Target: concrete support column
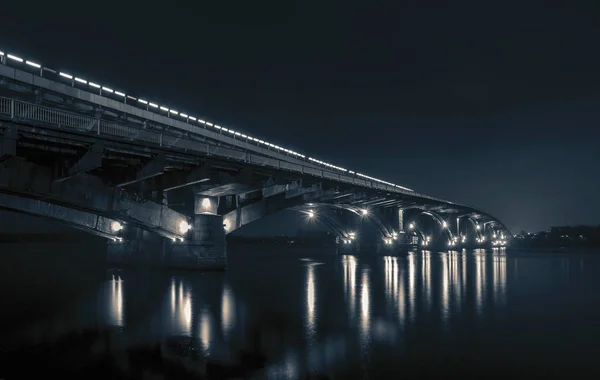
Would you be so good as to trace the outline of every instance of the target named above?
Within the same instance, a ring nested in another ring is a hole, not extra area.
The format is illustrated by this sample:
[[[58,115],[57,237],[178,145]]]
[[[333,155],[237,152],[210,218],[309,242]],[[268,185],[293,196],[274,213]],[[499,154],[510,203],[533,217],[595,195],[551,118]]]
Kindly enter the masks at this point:
[[[409,247],[407,240],[407,236],[404,230],[404,210],[398,207],[392,207],[390,208],[384,209],[384,218],[386,226],[389,230],[391,236],[384,236],[382,240],[377,247],[377,252],[381,254],[387,254],[391,255],[401,253],[407,251]]]
[[[227,268],[227,261],[225,232],[223,224],[223,217],[216,214],[217,206],[217,199],[199,195],[195,195],[194,214],[193,224],[190,231],[188,231],[186,239],[182,242],[174,242],[172,246],[172,251],[169,261],[169,266],[176,268],[189,269],[217,269],[221,270]]]
[[[405,232],[404,223],[404,210],[400,208],[397,208],[397,214],[398,228],[398,232]]]

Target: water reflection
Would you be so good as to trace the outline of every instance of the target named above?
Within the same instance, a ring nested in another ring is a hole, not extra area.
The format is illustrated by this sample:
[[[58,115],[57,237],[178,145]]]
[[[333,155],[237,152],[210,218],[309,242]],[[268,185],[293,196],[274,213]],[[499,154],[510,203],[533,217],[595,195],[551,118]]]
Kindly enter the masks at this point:
[[[506,261],[506,256],[502,254],[494,254],[492,260],[493,258],[493,282],[494,300],[498,303],[504,305],[506,302]]]
[[[171,278],[170,301],[171,309],[170,307],[171,334],[177,336],[186,336],[191,337],[192,313],[192,300],[190,287],[186,284],[184,284],[184,280],[179,278]]]
[[[450,278],[452,289],[452,293],[455,303],[455,308],[457,312],[461,311],[463,292],[464,289],[461,280],[462,279],[460,271],[461,269],[459,266],[459,259],[464,255],[456,251],[452,251],[450,255],[450,264],[449,268],[450,272]]]
[[[235,299],[232,291],[229,286],[225,284],[222,291],[221,310],[221,326],[223,333],[224,339],[228,340],[231,333],[236,323],[236,316]]]
[[[315,273],[315,265],[306,265],[306,298],[307,332],[307,336],[310,341],[314,340],[314,336],[316,331],[316,296]]]
[[[399,268],[399,258],[391,256],[384,256],[385,270],[385,290],[387,309],[390,314],[396,313],[398,318],[398,322],[401,327],[404,326],[406,315],[406,302],[404,280]]]
[[[486,255],[485,250],[481,249],[477,249],[474,251],[475,269],[475,308],[479,317],[482,315],[484,306],[486,289],[485,290],[486,278],[486,265]]]
[[[214,339],[213,334],[214,326],[212,318],[208,309],[204,308],[200,311],[199,320],[199,332],[198,336],[201,348],[205,356],[209,356],[211,353],[211,345]]]
[[[113,326],[122,327],[124,326],[124,308],[123,285],[123,281],[119,275],[112,275],[112,279],[107,282],[106,286],[108,289],[106,312],[108,324]]]
[[[375,352],[389,352],[391,356],[401,357],[403,348],[433,347],[445,338],[434,335],[440,330],[451,331],[447,336],[458,336],[454,332],[467,325],[472,329],[481,328],[481,324],[472,324],[474,317],[492,321],[488,316],[508,308],[508,277],[513,281],[516,264],[506,262],[514,259],[502,252],[480,250],[479,251],[411,252],[405,256],[360,257],[348,255],[327,259],[319,266],[291,260],[250,270],[245,267],[218,274],[167,274],[133,282],[126,272],[103,279],[101,296],[106,325],[120,326],[119,333],[134,335],[137,339],[156,330],[161,339],[177,341],[180,346],[187,348],[187,355],[212,359],[237,358],[234,349],[263,352],[269,358],[266,368],[257,378],[302,378],[310,371],[321,371],[361,364]],[[580,260],[571,265],[573,272],[578,272]],[[424,343],[413,341],[418,334],[423,334]],[[528,263],[524,260],[522,271],[525,280]],[[140,299],[145,300],[143,309],[135,306]],[[554,271],[565,275],[555,264]]]
[[[450,300],[450,290],[449,267],[449,259],[450,253],[442,253],[441,257],[442,261],[441,270],[442,274],[441,275],[441,313],[443,321],[447,323],[449,316],[450,312],[449,308]]]
[[[408,292],[410,312],[410,317],[412,321],[416,320],[417,313],[416,312],[416,301],[417,297],[416,290],[416,252],[410,252],[408,256]]]
[[[429,251],[423,250],[421,256],[422,254],[422,261],[421,272],[422,284],[423,298],[425,305],[426,310],[429,312],[432,306],[431,271],[430,262],[431,264],[431,252]]]
[[[347,312],[350,323],[354,323],[355,318],[356,306],[356,275],[357,261],[354,256],[346,255],[342,257],[343,268],[343,272],[344,294],[346,302],[348,312]]]
[[[361,276],[361,285],[360,306],[361,310],[360,321],[360,334],[363,350],[366,350],[368,347],[370,339],[370,320],[371,322],[370,287],[369,281],[370,269],[368,268],[363,268]]]

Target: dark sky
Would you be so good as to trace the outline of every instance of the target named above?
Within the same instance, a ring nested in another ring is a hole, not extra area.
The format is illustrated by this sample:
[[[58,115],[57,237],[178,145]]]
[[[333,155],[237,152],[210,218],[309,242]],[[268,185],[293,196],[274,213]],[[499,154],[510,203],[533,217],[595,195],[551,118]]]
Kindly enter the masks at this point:
[[[211,120],[335,164],[437,196],[483,209],[503,220],[512,231],[545,229],[553,225],[600,223],[600,148],[600,1],[523,1],[393,2],[338,1],[302,2],[197,1],[178,6],[173,2],[138,3],[79,2],[63,7],[54,3],[3,6],[1,49],[177,109]]]

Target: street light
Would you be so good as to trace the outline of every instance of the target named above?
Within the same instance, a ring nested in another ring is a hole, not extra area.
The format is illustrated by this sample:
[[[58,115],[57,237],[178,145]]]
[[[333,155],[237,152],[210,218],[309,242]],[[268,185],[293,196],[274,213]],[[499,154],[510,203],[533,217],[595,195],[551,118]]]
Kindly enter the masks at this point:
[[[413,230],[414,229],[414,225],[415,224],[411,223],[409,225],[409,230]]]
[[[308,213],[308,217],[312,219],[313,218],[315,217],[315,214],[313,210],[309,210]]]
[[[369,215],[368,214],[368,209],[362,209],[362,211],[361,211],[363,216]]]

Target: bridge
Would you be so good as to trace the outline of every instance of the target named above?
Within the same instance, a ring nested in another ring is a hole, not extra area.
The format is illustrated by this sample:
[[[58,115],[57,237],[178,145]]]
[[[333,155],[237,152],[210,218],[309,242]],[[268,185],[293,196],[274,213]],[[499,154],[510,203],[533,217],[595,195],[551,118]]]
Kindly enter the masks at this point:
[[[505,247],[511,234],[502,223],[484,211],[424,194],[403,186],[344,168],[167,106],[103,85],[84,76],[47,67],[35,61],[0,50],[0,208],[53,219],[106,239],[109,260],[160,263],[173,267],[196,268],[223,268],[227,266],[226,235],[267,215],[290,208],[308,221],[320,221],[333,232],[341,252],[353,252],[368,248],[372,252],[396,252],[419,247]],[[366,224],[375,232],[367,233]]]

